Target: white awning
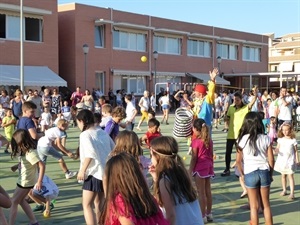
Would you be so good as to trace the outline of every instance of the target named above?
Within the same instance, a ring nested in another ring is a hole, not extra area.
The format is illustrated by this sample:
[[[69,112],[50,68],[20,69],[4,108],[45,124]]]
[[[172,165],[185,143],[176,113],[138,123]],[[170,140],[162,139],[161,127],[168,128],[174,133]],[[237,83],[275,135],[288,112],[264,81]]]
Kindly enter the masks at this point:
[[[53,86],[57,87],[62,86],[67,86],[67,82],[54,72],[52,70],[45,66],[24,66],[24,86]],[[16,65],[0,65],[0,85],[20,85],[20,66]]]
[[[293,71],[293,62],[281,62],[279,66],[279,71],[283,71],[281,72],[288,71]]]
[[[150,71],[141,71],[125,70],[121,70],[113,69],[113,74],[116,75],[123,76],[121,75],[134,76],[149,76],[151,75]]]
[[[209,75],[208,74],[196,73],[187,73],[188,76],[191,76],[204,81],[203,82],[203,83],[207,83],[210,79],[211,80]],[[230,85],[230,82],[218,76],[216,78],[216,84],[226,85]]]
[[[185,73],[183,72],[165,72],[157,71],[157,76],[163,76],[178,77],[185,77]],[[153,73],[154,75],[154,70]]]

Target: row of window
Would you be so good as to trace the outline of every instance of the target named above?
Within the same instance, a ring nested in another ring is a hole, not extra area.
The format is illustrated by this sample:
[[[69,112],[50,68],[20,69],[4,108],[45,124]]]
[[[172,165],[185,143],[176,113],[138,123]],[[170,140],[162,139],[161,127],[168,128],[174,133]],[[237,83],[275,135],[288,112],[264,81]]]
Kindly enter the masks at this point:
[[[147,46],[147,39],[146,34],[126,32],[127,31],[113,30],[113,48],[116,49],[127,50],[141,52],[146,52]],[[0,38],[15,40],[20,40],[20,17],[0,14]],[[177,37],[171,37],[154,35],[153,42],[153,47],[159,53],[181,55],[182,43],[182,39]],[[43,20],[35,18],[30,18],[24,17],[24,38],[28,41],[36,41],[41,42],[42,40]],[[192,56],[211,58],[212,56],[212,41],[194,40],[189,39],[187,42],[187,55]],[[222,57],[223,59],[238,60],[238,44],[217,43],[217,55]],[[261,48],[257,47],[243,46],[242,53],[242,59],[246,61],[261,62]],[[100,26],[95,26],[94,36],[95,34],[95,47],[104,47],[104,25]]]
[[[20,40],[20,17],[16,16],[12,16],[3,14],[0,14],[0,38],[14,40]],[[25,17],[23,20],[24,28],[24,40],[29,41],[34,41],[41,42],[42,40],[42,34],[43,20],[41,19]]]
[[[146,34],[126,32],[127,31],[113,30],[113,48],[115,49],[142,52],[146,52],[147,46],[147,38]],[[181,55],[182,43],[182,38],[154,35],[153,40],[153,48],[160,53],[166,54]],[[212,42],[210,41],[188,39],[187,42],[187,55],[191,56],[211,58],[212,56]],[[217,55],[222,57],[223,59],[236,60],[238,59],[238,53],[239,48],[238,44],[217,43]],[[257,47],[247,46],[243,46],[242,51],[242,57],[243,61],[261,62],[261,48]],[[105,36],[104,31],[104,25],[100,26],[95,26],[95,47],[105,47],[104,38]]]

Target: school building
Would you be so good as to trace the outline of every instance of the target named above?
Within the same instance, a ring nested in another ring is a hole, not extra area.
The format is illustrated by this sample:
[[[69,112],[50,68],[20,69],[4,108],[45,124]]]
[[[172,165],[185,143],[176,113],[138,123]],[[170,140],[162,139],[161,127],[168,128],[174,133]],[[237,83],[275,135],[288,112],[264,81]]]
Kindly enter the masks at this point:
[[[57,0],[47,0],[39,1],[25,0],[23,9],[24,15],[24,72],[25,86],[65,86],[74,91],[77,85],[85,89],[99,88],[107,95],[109,87],[115,91],[121,89],[140,95],[146,90],[153,91],[156,83],[156,92],[161,87],[165,88],[169,85],[170,91],[185,88],[191,88],[193,83],[201,82],[206,83],[209,79],[208,71],[215,67],[219,67],[220,75],[217,80],[217,88],[222,89],[248,87],[252,83],[263,87],[270,80],[268,76],[256,76],[260,73],[268,73],[270,67],[268,62],[270,43],[274,38],[269,35],[256,34],[184,22],[120,11],[109,8],[104,8],[74,3],[57,5]],[[15,85],[19,84],[20,54],[20,0],[0,0],[0,85]],[[249,73],[254,75],[253,81],[249,77]]]
[[[166,87],[166,83],[170,83],[170,91],[184,87],[185,83],[206,82],[210,79],[208,73],[213,67],[219,67],[221,75],[216,81],[219,88],[229,88],[240,87],[240,78],[232,77],[224,79],[224,75],[234,73],[242,73],[268,71],[268,36],[225,29],[221,28],[166,19],[115,10],[111,8],[104,8],[73,3],[58,5],[59,47],[59,73],[68,83],[69,87],[74,90],[77,85],[88,89],[99,88],[107,94],[109,87],[114,90],[124,89],[128,92],[133,92],[138,95],[142,94],[144,90],[153,90],[155,83],[159,83],[156,88],[157,92],[159,87]],[[143,56],[147,56],[147,61],[141,62]]]

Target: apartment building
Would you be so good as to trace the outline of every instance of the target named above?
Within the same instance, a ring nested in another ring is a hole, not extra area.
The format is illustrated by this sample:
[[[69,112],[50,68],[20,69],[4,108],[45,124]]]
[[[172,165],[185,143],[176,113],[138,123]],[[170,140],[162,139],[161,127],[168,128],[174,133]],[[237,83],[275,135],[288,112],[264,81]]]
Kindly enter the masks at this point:
[[[300,78],[300,33],[295,33],[291,34],[287,34],[281,37],[275,38],[274,34],[269,35],[270,39],[269,44],[269,71],[272,73],[279,73],[279,76],[271,79],[271,83],[275,86],[281,86],[282,82],[285,82],[287,87],[291,90],[299,91],[298,89]],[[280,77],[280,74],[286,75],[284,77]]]
[[[215,67],[219,67],[221,75],[217,80],[218,88],[229,88],[236,89],[250,84],[245,77],[225,77],[228,74],[268,72],[268,36],[184,22],[155,17],[148,15],[143,15],[115,10],[111,8],[104,8],[73,3],[58,5],[59,49],[59,74],[68,82],[69,88],[75,90],[77,85],[88,89],[99,88],[106,94],[111,87],[114,91],[121,89],[140,95],[145,90],[153,90],[156,83],[156,92],[161,87],[169,86],[170,91],[185,87],[193,83],[200,82],[206,83],[209,79],[208,71]],[[142,56],[146,56],[148,61],[141,62]],[[86,53],[82,50],[84,45]],[[259,82],[264,82],[260,78]]]
[[[57,1],[53,0],[33,1],[35,0],[23,0],[23,40],[24,80],[24,84],[27,88],[41,86],[67,86],[67,82],[58,76],[59,71],[58,48],[58,24]],[[5,87],[13,85],[20,85],[20,34],[21,30],[20,13],[20,0],[0,0],[0,85]]]

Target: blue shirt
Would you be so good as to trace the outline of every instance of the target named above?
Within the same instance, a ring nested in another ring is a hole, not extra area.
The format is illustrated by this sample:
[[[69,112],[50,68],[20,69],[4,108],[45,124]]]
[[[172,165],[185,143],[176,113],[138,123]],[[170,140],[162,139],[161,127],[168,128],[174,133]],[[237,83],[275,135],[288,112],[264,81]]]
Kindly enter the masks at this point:
[[[20,118],[19,119],[19,120],[17,124],[17,129],[23,129],[28,131],[28,130],[32,128],[36,128],[34,123],[32,119],[28,117],[22,117]]]
[[[114,121],[112,119],[108,121],[106,125],[104,130],[109,134],[113,141],[115,141],[115,139],[119,132],[119,124],[118,124]]]

